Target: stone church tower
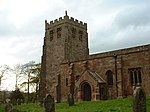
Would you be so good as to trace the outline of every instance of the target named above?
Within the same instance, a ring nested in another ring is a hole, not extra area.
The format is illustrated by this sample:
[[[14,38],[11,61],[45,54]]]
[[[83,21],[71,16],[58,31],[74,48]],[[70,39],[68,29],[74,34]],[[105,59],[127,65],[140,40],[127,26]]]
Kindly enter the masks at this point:
[[[52,22],[51,20],[49,24],[46,20],[45,23],[45,33],[43,49],[42,62],[41,74],[40,79],[41,79],[40,90],[40,97],[43,98],[44,98],[46,94],[51,94],[58,102],[60,101],[61,93],[61,84],[60,64],[64,62],[66,62],[68,63],[72,61],[84,59],[89,55],[88,43],[87,24],[77,20],[71,17],[71,18],[67,15],[67,11],[66,14],[63,18],[61,16],[60,18],[53,21]]]
[[[139,86],[143,87],[146,92],[146,95],[150,95],[150,91],[149,87],[150,83],[150,44],[146,45],[129,48],[95,54],[89,55],[88,42],[87,24],[68,16],[67,11],[65,16],[50,22],[45,21],[45,33],[43,49],[41,68],[40,81],[40,98],[43,99],[46,94],[50,94],[54,97],[56,102],[66,101],[69,94],[75,95],[74,96],[75,101],[90,101],[111,99],[123,97],[132,96],[133,94],[134,88]]]

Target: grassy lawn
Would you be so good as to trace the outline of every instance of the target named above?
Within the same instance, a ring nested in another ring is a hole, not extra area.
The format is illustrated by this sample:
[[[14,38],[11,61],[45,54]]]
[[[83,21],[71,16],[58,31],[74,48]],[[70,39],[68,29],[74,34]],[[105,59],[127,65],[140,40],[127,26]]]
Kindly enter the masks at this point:
[[[118,99],[102,101],[98,101],[84,102],[78,102],[74,105],[76,106],[71,106],[69,107],[67,103],[56,103],[56,112],[133,112],[132,109],[132,98],[129,98],[125,99]],[[26,110],[28,112],[44,112],[44,108],[36,105],[37,104],[21,104],[23,105],[18,105],[14,107],[20,110]],[[148,97],[147,100],[147,112],[150,112],[150,97]],[[0,112],[4,112],[4,106],[0,105]]]
[[[101,101],[85,102],[79,102],[75,104],[77,105],[70,107],[68,107],[68,105],[64,103],[63,105],[60,104],[56,105],[56,112],[132,112],[132,99],[130,98],[126,99],[119,99],[111,100]]]

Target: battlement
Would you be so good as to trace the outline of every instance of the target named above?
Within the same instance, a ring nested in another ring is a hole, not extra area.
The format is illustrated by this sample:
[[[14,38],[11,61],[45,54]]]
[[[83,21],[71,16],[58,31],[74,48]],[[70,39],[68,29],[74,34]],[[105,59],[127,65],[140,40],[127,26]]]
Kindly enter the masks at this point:
[[[68,17],[70,16],[66,15],[63,17],[58,18],[60,19],[56,19],[53,21],[47,22],[47,20],[45,20],[45,29],[49,29],[58,25],[66,23],[72,24],[76,26],[80,27],[84,29],[87,29],[87,23],[85,23],[76,19],[72,18],[74,17]]]

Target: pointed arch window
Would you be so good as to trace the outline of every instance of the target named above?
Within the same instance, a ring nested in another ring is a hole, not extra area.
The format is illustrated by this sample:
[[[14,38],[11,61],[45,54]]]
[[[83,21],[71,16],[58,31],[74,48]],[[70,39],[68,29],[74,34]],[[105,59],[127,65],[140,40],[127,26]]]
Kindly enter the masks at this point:
[[[109,85],[113,85],[113,75],[112,71],[108,70],[106,73],[107,77],[107,84]]]

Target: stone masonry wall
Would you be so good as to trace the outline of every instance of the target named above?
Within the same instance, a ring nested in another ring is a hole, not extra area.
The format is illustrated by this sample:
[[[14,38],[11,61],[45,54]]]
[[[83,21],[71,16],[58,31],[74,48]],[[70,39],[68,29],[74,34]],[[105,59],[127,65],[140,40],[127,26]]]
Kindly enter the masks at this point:
[[[55,21],[51,21],[49,24],[46,20],[45,23],[45,33],[43,49],[42,63],[41,80],[40,89],[42,93],[40,94],[44,94],[43,96],[50,93],[55,99],[56,100],[61,91],[60,89],[61,89],[58,81],[58,77],[60,73],[60,63],[65,62],[67,62],[75,60],[82,59],[88,56],[88,47],[87,28],[87,24],[77,20],[74,20],[74,18],[69,18],[69,16],[65,15],[64,18],[59,18],[59,21],[57,18]],[[72,29],[75,29],[75,31],[73,34]],[[82,32],[82,35],[80,35],[80,32]],[[79,36],[82,37],[80,40]],[[45,92],[45,93],[42,92],[46,91]]]
[[[43,49],[42,60],[42,65],[40,79],[41,79],[40,88],[40,94],[41,98],[44,98],[46,94],[51,94],[56,100],[63,101],[67,101],[67,96],[70,91],[70,73],[71,71],[76,81],[81,84],[75,84],[76,88],[75,89],[75,95],[76,101],[82,100],[82,96],[81,91],[82,83],[85,81],[89,82],[92,89],[92,100],[97,100],[99,93],[99,89],[97,83],[90,76],[86,71],[89,70],[95,72],[103,79],[107,86],[107,89],[111,91],[112,98],[128,96],[133,94],[133,86],[131,83],[131,79],[129,73],[130,69],[140,68],[141,72],[142,85],[147,95],[150,95],[150,87],[149,89],[150,81],[150,45],[147,45],[130,48],[113,51],[107,52],[91,55],[89,55],[88,42],[87,24],[77,20],[71,17],[71,18],[66,14],[63,18],[61,17],[58,19],[49,22],[45,21],[45,33]],[[106,72],[110,70],[112,72],[113,78],[113,85],[107,85],[107,79]],[[70,66],[71,62],[73,65],[73,70],[70,71]],[[82,77],[82,75],[86,75]],[[79,78],[81,78],[80,80],[79,82]]]
[[[149,89],[150,81],[149,83],[150,77],[150,45],[144,45],[146,46],[141,46],[132,48],[119,50],[110,52],[102,53],[94,55],[90,55],[88,59],[84,60],[77,61],[71,62],[74,63],[74,75],[77,79],[85,70],[85,68],[84,64],[86,60],[88,63],[87,65],[90,70],[96,72],[107,82],[106,72],[109,70],[111,70],[113,74],[113,86],[107,88],[111,88],[111,90],[113,98],[116,98],[116,91],[118,91],[118,97],[122,97],[126,96],[133,95],[133,87],[130,82],[130,76],[128,70],[128,69],[132,68],[136,68],[140,67],[142,70],[142,85],[147,95],[150,95],[150,87]],[[62,99],[65,99],[68,91],[68,87],[64,84],[66,83],[66,79],[69,77],[68,72],[69,71],[67,63],[63,63],[61,66],[62,84],[62,90],[64,90],[64,92],[62,92]],[[116,80],[115,61],[115,56],[117,56],[116,60],[117,68],[117,83]],[[76,98],[80,99],[77,95]],[[117,84],[117,90],[116,87],[116,82]],[[94,92],[95,90],[91,91]]]

